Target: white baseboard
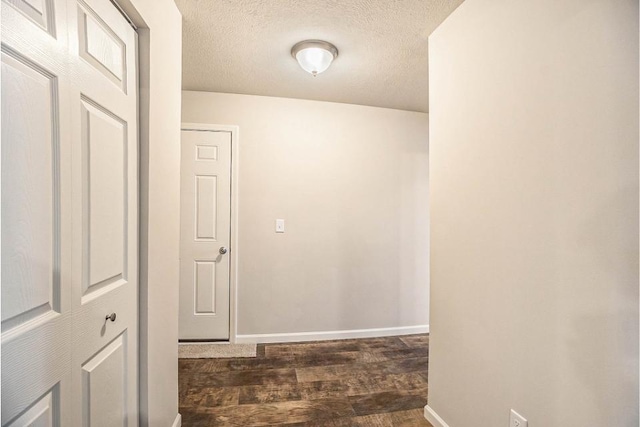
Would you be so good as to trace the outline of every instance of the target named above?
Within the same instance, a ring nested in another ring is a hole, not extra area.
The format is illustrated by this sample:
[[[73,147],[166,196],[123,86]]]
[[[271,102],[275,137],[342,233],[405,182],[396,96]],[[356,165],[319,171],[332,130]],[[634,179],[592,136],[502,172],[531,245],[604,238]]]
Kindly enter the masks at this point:
[[[178,413],[172,425],[172,427],[181,427],[181,415],[182,414]]]
[[[235,343],[278,343],[295,342],[316,341],[346,339],[361,338],[370,338],[391,336],[429,333],[429,325],[419,325],[416,326],[370,329],[335,331],[309,332],[295,333],[262,334],[246,335],[237,335]]]
[[[427,404],[424,409],[424,417],[435,427],[449,427],[447,423],[430,407]]]

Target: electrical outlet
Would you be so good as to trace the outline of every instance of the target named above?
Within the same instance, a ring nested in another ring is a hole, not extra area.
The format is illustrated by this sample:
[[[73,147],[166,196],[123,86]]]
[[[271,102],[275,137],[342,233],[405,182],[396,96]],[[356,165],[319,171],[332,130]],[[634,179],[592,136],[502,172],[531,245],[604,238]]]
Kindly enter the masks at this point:
[[[512,409],[510,413],[510,420],[509,427],[528,427],[528,421],[523,417],[515,411]]]

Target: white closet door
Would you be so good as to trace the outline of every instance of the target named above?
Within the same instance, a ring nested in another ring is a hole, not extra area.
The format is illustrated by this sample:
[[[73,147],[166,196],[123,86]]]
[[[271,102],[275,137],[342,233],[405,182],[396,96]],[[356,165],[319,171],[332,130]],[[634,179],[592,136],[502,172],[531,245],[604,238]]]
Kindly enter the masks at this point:
[[[109,0],[3,0],[2,38],[2,425],[134,426],[138,424],[137,343],[138,248],[137,199],[137,110],[136,33]]]

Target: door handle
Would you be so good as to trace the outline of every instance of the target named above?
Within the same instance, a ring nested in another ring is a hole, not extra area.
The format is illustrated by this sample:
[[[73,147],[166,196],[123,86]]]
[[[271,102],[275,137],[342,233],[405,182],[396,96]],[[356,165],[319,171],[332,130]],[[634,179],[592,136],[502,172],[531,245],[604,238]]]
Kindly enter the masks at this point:
[[[115,322],[116,318],[116,314],[115,312],[108,315],[106,316],[105,321],[108,320],[112,321],[110,322]]]
[[[228,249],[227,248],[223,246],[224,247],[220,247],[219,252],[222,255],[226,254],[228,251]]]

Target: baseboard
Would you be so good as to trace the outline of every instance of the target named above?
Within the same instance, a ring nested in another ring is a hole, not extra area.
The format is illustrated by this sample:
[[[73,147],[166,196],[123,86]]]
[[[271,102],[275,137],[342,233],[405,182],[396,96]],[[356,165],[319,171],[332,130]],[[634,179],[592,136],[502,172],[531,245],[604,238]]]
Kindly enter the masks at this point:
[[[427,404],[424,409],[424,417],[435,427],[449,427],[447,423],[430,407]]]
[[[296,333],[261,334],[247,335],[237,335],[235,343],[277,343],[296,342],[315,341],[364,338],[384,337],[388,336],[405,335],[429,333],[429,325],[420,325],[415,326],[388,328],[368,329],[337,331],[308,332]]]
[[[181,427],[181,415],[182,414],[178,413],[172,425],[172,427]]]

